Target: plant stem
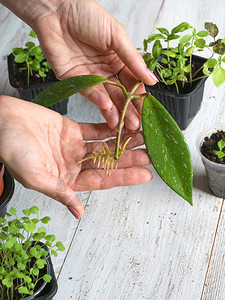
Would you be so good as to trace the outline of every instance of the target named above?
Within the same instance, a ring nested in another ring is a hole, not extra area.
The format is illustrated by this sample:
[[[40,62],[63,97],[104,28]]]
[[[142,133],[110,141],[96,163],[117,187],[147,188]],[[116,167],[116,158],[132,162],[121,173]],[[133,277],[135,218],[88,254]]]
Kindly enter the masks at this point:
[[[134,93],[138,87],[139,87],[142,82],[138,82],[133,88],[129,94],[122,84],[116,82],[108,81],[106,82],[113,85],[115,85],[121,88],[123,92],[126,97],[126,101],[124,107],[122,111],[118,128],[116,141],[115,152],[115,159],[117,160],[119,159],[120,143],[121,136],[122,130],[124,124],[123,124],[127,108],[129,104],[132,99],[138,99],[143,97],[147,94],[146,93],[137,95],[134,95]]]

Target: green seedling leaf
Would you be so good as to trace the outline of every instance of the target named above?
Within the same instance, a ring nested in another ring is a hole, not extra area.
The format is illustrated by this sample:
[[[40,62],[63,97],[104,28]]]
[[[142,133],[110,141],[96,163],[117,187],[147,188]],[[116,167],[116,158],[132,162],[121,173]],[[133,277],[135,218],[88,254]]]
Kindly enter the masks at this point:
[[[204,48],[206,44],[205,40],[203,39],[197,39],[194,43],[195,46],[200,48]]]
[[[52,278],[51,275],[47,274],[46,273],[43,277],[43,280],[47,282],[50,282]]]
[[[59,102],[64,99],[65,99],[74,94],[92,86],[104,83],[108,81],[107,79],[101,76],[93,75],[80,75],[82,76],[77,76],[66,79],[62,81],[58,81],[58,82],[52,85],[47,88],[42,92],[35,97],[33,101],[34,103],[39,104],[43,106],[48,107]]]
[[[164,38],[166,37],[161,34],[153,34],[149,35],[149,36],[147,40],[148,43],[152,42],[153,40],[162,39],[166,39]]]
[[[184,22],[180,24],[173,29],[172,28],[172,33],[175,34],[181,32],[182,32],[190,28],[192,28],[192,27],[189,23],[185,22]]]
[[[169,31],[165,28],[155,28],[158,30],[163,34],[167,36],[169,35]]]
[[[223,41],[222,43],[222,39],[218,39],[214,44],[213,47],[213,51],[218,54],[220,55],[224,55],[225,51],[225,45]]]
[[[35,30],[31,30],[30,34],[28,35],[34,38],[37,38],[37,36],[35,32],[33,31]]]
[[[160,41],[158,40],[156,40],[153,46],[152,51],[153,56],[156,58],[160,56],[162,50],[162,46]]]
[[[210,68],[214,68],[217,64],[217,60],[213,58],[212,58],[208,60],[204,63],[204,67]]]
[[[192,205],[192,183],[193,171],[190,153],[183,135],[181,131],[176,123],[167,111],[150,93],[144,100],[142,114],[142,122],[145,144],[151,161],[155,169],[168,186]]]
[[[191,40],[192,36],[191,34],[186,34],[188,35],[184,35],[180,40],[181,45],[182,44],[186,44],[187,43]]]
[[[14,60],[15,60],[16,63],[21,63],[25,62],[27,58],[27,54],[25,53],[21,53],[17,55],[16,55]]]
[[[15,208],[11,207],[10,210],[10,212],[11,214],[16,216],[17,213]]]
[[[38,214],[39,210],[40,209],[36,206],[32,206],[30,209],[30,212],[33,214]]]
[[[147,67],[152,71],[154,71],[155,67],[156,69],[157,64],[157,60],[154,58],[148,61],[150,62],[147,63]]]
[[[225,79],[225,71],[221,66],[219,67],[218,67],[215,69],[214,70],[212,73],[212,75],[213,81],[216,87],[218,87],[224,83]]]
[[[171,57],[175,58],[177,54],[175,52],[168,50],[163,50],[162,53],[163,54],[169,57]]]
[[[209,35],[208,31],[202,30],[203,31],[199,31],[197,34],[197,36],[202,37],[207,37]]]
[[[28,48],[31,48],[35,46],[35,43],[31,42],[28,42],[24,45]]]

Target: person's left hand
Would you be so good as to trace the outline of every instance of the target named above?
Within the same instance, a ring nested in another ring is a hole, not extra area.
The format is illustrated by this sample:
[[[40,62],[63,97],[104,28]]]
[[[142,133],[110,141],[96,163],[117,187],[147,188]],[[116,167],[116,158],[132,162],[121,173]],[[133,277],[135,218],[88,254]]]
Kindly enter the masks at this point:
[[[51,110],[29,102],[6,96],[0,96],[0,161],[3,162],[11,174],[21,183],[26,187],[36,190],[59,201],[63,204],[78,218],[82,217],[84,210],[83,206],[75,191],[91,190],[112,188],[118,186],[125,186],[145,183],[151,180],[152,175],[149,169],[142,167],[150,164],[146,149],[140,149],[130,150],[134,147],[140,146],[143,142],[143,135],[139,132],[128,132],[124,135],[122,143],[130,136],[133,137],[128,144],[126,153],[122,156],[117,169],[112,172],[108,177],[104,169],[91,162],[77,163],[92,152],[100,149],[103,144],[99,142],[90,142],[90,140],[103,140],[110,137],[115,137],[116,131],[110,129],[106,123],[102,124],[80,124],[61,115]],[[115,139],[107,142],[113,152],[115,145]]]

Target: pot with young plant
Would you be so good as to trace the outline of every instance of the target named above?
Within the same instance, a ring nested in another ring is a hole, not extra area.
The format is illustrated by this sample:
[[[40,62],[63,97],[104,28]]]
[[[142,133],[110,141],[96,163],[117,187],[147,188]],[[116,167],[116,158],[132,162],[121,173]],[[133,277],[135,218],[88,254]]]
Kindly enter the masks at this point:
[[[23,217],[18,217],[16,209],[11,207],[5,218],[0,218],[0,277],[0,300],[17,300],[24,299],[28,300],[35,299],[50,300],[56,294],[58,287],[51,259],[51,255],[57,256],[58,251],[66,250],[61,242],[55,242],[55,235],[50,235],[46,233],[46,229],[44,225],[50,221],[50,217],[46,216],[41,218],[39,215],[39,210],[36,205],[28,209],[23,209]]]
[[[3,163],[0,162],[0,217],[4,217],[5,216],[8,204],[12,197],[14,193],[14,189],[15,185],[14,180],[13,178],[5,167]]]
[[[21,47],[13,48],[11,53],[8,57],[8,67],[9,79],[11,86],[17,89],[18,92],[21,99],[25,100],[30,101],[48,86],[56,82],[57,79],[51,67],[47,61],[45,56],[42,51],[41,47],[30,41],[25,44],[25,48]],[[49,108],[62,114],[63,115],[67,113],[68,99],[64,99],[63,101],[57,104],[53,105]],[[33,30],[29,33],[31,37],[36,39],[37,37]]]
[[[219,124],[215,124],[208,127],[203,130],[199,135],[197,139],[197,148],[202,160],[203,165],[204,164],[209,187],[213,194],[218,197],[225,198],[225,126],[224,122]]]
[[[182,130],[186,129],[192,120],[200,109],[203,96],[205,81],[212,74],[213,83],[218,87],[225,82],[225,71],[222,65],[225,61],[225,39],[217,38],[219,31],[217,25],[206,21],[204,25],[204,30],[197,30],[187,22],[183,22],[170,31],[165,28],[157,28],[158,33],[150,34],[148,38],[143,41],[143,49],[139,49],[149,69],[154,72],[159,81],[156,85],[152,86],[146,85],[146,90],[151,92],[167,109]],[[207,58],[195,55],[204,51],[204,55],[209,54]]]

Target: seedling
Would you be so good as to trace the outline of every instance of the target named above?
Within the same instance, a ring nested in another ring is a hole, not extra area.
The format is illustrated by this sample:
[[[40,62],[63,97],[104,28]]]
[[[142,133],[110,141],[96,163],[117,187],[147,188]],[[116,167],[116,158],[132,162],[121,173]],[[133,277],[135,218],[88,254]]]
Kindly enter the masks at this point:
[[[93,153],[77,163],[82,163],[90,159],[94,159],[98,166],[105,169],[108,175],[117,167],[120,159],[124,154],[126,146],[130,139],[130,137],[122,146],[120,140],[125,116],[127,108],[131,100],[135,101],[137,99],[144,98],[142,113],[142,124],[145,143],[150,159],[154,167],[162,179],[176,192],[192,205],[192,174],[193,176],[192,164],[189,150],[182,133],[177,124],[164,107],[149,93],[139,94],[134,94],[141,83],[139,82],[135,85],[131,91],[127,91],[125,87],[119,83],[111,81],[101,76],[93,75],[83,75],[62,80],[48,87],[34,99],[34,103],[40,104],[46,107],[48,107],[74,94],[92,86],[99,84],[111,84],[121,89],[125,98],[125,104],[121,115],[117,133],[115,151],[111,151],[106,143],[99,153]]]
[[[1,258],[0,271],[0,299],[5,300],[5,299],[12,300],[14,299],[15,294],[19,294],[19,299],[23,299],[28,295],[32,295],[39,281],[42,280],[47,282],[51,282],[51,275],[47,274],[40,275],[42,269],[44,269],[46,265],[46,259],[51,255],[57,256],[57,251],[64,251],[65,249],[61,242],[55,242],[55,235],[47,235],[45,226],[42,226],[36,229],[38,223],[46,224],[50,221],[50,217],[47,216],[42,218],[39,217],[39,210],[37,206],[34,206],[29,209],[24,209],[23,212],[24,217],[18,218],[16,209],[11,208],[9,213],[6,214],[6,218],[0,218],[0,254]],[[44,245],[49,246],[49,251],[44,250]],[[42,240],[42,244],[38,243]]]
[[[224,157],[225,155],[225,154],[222,150],[224,149],[225,145],[225,141],[221,139],[222,140],[218,141],[217,145],[219,149],[219,151],[215,150],[213,151],[215,155],[216,154],[217,155],[219,159]]]
[[[33,76],[34,71],[35,72],[41,77],[44,79],[51,68],[44,55],[40,46],[36,46],[34,42],[27,42],[25,45],[26,48],[13,48],[12,52],[14,56],[14,59],[16,63],[25,64],[25,66],[20,68],[20,70],[27,70],[27,84],[29,87],[30,83],[30,76]],[[30,36],[34,38],[38,38],[37,37],[33,30],[30,32]]]
[[[158,33],[154,34],[150,34],[148,38],[143,40],[143,50],[139,48],[148,68],[153,71],[160,81],[166,85],[174,85],[177,93],[179,94],[182,88],[187,84],[191,86],[193,82],[212,75],[213,81],[216,87],[218,87],[225,82],[225,71],[222,65],[225,61],[225,39],[217,38],[219,31],[217,25],[209,22],[206,22],[203,30],[198,31],[187,22],[183,22],[170,31],[165,28],[157,28]],[[202,65],[193,71],[193,59],[192,54],[206,50],[210,51],[209,59]],[[185,31],[189,30],[189,33],[181,36],[180,33]],[[150,52],[148,49],[149,45],[152,45]],[[209,36],[209,41],[207,40]],[[163,46],[161,40],[164,44]]]

